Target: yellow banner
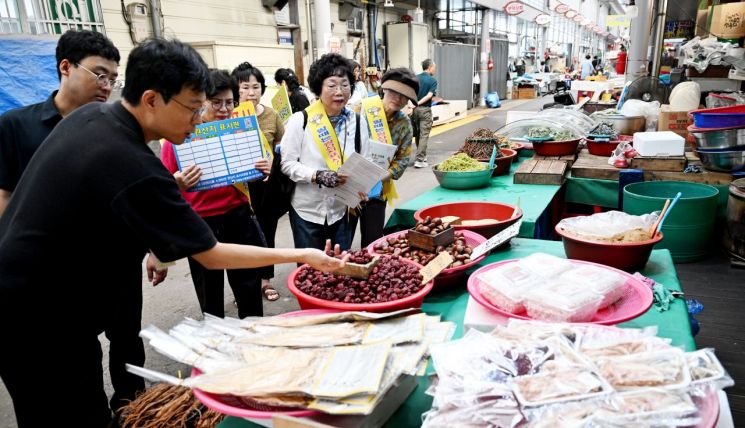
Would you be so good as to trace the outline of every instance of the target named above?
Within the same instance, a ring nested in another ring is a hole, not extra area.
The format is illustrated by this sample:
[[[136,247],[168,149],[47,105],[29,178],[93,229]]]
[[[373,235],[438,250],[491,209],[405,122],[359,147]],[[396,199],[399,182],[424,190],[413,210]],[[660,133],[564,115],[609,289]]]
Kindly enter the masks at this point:
[[[288,93],[285,85],[280,85],[278,90],[276,94],[271,98],[272,106],[277,113],[284,124],[286,124],[293,112],[290,105]]]
[[[312,137],[327,165],[330,170],[337,171],[341,166],[343,162],[342,153],[335,130],[334,130],[321,102],[318,100],[305,109],[307,113],[308,118],[306,127],[310,129]]]
[[[626,15],[608,15],[606,18],[605,25],[609,27],[629,27],[631,23],[631,18]]]

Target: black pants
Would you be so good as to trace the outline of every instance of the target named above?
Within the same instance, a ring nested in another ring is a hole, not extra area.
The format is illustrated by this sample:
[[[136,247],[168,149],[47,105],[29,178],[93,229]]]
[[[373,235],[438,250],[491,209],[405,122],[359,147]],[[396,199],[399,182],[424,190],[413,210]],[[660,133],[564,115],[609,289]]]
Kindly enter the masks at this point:
[[[359,220],[361,235],[361,249],[363,249],[376,240],[384,236],[383,230],[385,219],[386,202],[377,198],[373,198],[361,204],[361,209],[359,213],[359,217],[354,215],[350,215],[350,231],[351,235],[350,242],[354,239],[357,224]]]
[[[248,183],[248,187],[252,200],[252,205],[265,239],[267,248],[275,248],[275,239],[279,218],[272,204],[271,195],[267,194],[267,182],[259,180]],[[271,265],[260,268],[262,279],[270,279],[274,277],[274,266]]]
[[[42,298],[26,292],[6,292],[0,293],[0,342],[4,348],[0,352],[0,375],[12,399],[19,428],[57,426],[62,424],[84,427],[104,428],[111,422],[111,415],[103,385],[102,350],[97,336],[100,331],[91,325],[100,320],[99,315],[83,314],[81,309],[96,303],[75,301],[46,295]],[[31,307],[35,312],[44,315],[36,317],[27,315]]]
[[[145,390],[145,380],[139,376],[127,372],[125,367],[127,363],[143,367],[145,360],[145,351],[143,342],[139,335],[141,329],[142,307],[143,303],[141,287],[120,287],[121,292],[112,300],[110,317],[104,333],[110,342],[109,353],[109,371],[114,393],[110,401],[111,409],[115,412],[136,398],[137,394]],[[130,284],[141,284],[141,273],[135,278],[131,278]]]
[[[221,215],[205,217],[205,222],[209,225],[219,242],[261,246],[265,246],[263,236],[257,221],[248,206],[241,206]],[[227,270],[228,281],[238,306],[238,313],[240,318],[263,315],[263,307],[261,289],[261,267],[252,269],[233,269]],[[224,270],[208,270],[192,258],[187,259],[191,270],[192,279],[202,312],[211,314],[220,317],[224,317]]]

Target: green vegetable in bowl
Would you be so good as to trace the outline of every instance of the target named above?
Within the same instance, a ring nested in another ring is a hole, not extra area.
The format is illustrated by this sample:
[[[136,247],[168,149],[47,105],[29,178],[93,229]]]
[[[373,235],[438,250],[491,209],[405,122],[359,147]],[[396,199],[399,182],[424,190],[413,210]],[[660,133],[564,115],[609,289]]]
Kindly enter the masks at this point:
[[[437,167],[438,171],[449,172],[469,172],[485,170],[486,166],[464,153],[458,153],[442,162]]]
[[[541,138],[552,137],[555,131],[548,127],[535,127],[528,130],[528,138]]]
[[[574,134],[571,131],[563,130],[554,135],[554,141],[563,141],[572,140],[576,138]]]

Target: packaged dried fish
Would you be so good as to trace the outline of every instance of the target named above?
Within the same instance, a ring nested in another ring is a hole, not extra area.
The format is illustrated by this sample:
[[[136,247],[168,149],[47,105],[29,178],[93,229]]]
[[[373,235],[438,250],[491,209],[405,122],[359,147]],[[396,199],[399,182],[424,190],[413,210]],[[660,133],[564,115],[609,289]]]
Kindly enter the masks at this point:
[[[534,253],[529,256],[523,258],[517,263],[522,267],[526,269],[534,274],[544,278],[554,278],[563,272],[567,271],[573,267],[569,260],[543,253]]]
[[[509,263],[490,270],[489,270],[478,275],[477,279],[479,283],[479,290],[486,299],[501,309],[511,313],[518,313],[524,310],[523,302],[526,294],[533,287],[540,284],[543,280],[518,263]]]
[[[600,372],[616,390],[626,390],[646,387],[669,388],[685,388],[690,382],[690,374],[687,366],[684,352],[676,348],[671,348],[664,350],[630,355],[619,357],[611,357],[597,358],[595,362]]]
[[[619,274],[610,270],[589,265],[576,266],[560,275],[559,280],[572,283],[580,284],[596,294],[603,296],[599,308],[602,309],[614,303],[622,297],[625,293],[626,278]]]
[[[543,286],[535,288],[525,295],[524,304],[529,316],[534,319],[546,321],[565,322],[586,322],[592,319],[598,309],[603,297],[590,291],[585,287],[576,283],[558,282],[553,282]]]
[[[520,404],[529,407],[553,404],[561,402],[593,398],[612,392],[611,386],[597,373],[587,367],[579,366],[571,366],[554,371],[533,375],[518,377],[513,380],[513,390]]]

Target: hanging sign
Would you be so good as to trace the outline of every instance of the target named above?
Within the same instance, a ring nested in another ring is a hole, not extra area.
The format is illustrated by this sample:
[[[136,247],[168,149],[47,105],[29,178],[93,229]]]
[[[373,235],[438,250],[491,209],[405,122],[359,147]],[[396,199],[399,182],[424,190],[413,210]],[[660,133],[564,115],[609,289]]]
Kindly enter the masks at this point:
[[[605,21],[605,25],[609,27],[629,27],[631,22],[631,18],[626,15],[608,15]]]
[[[570,10],[569,6],[568,5],[559,3],[554,9],[557,13],[563,14]]]
[[[571,19],[572,19],[578,15],[579,14],[575,11],[570,9],[571,10],[567,10],[564,14],[566,18]]]
[[[551,19],[552,18],[548,15],[544,14],[540,14],[535,17],[535,20],[536,24],[541,25],[546,25],[550,23]]]
[[[508,2],[503,8],[504,12],[509,15],[518,15],[524,11],[524,4],[518,1],[511,1],[513,2]]]

